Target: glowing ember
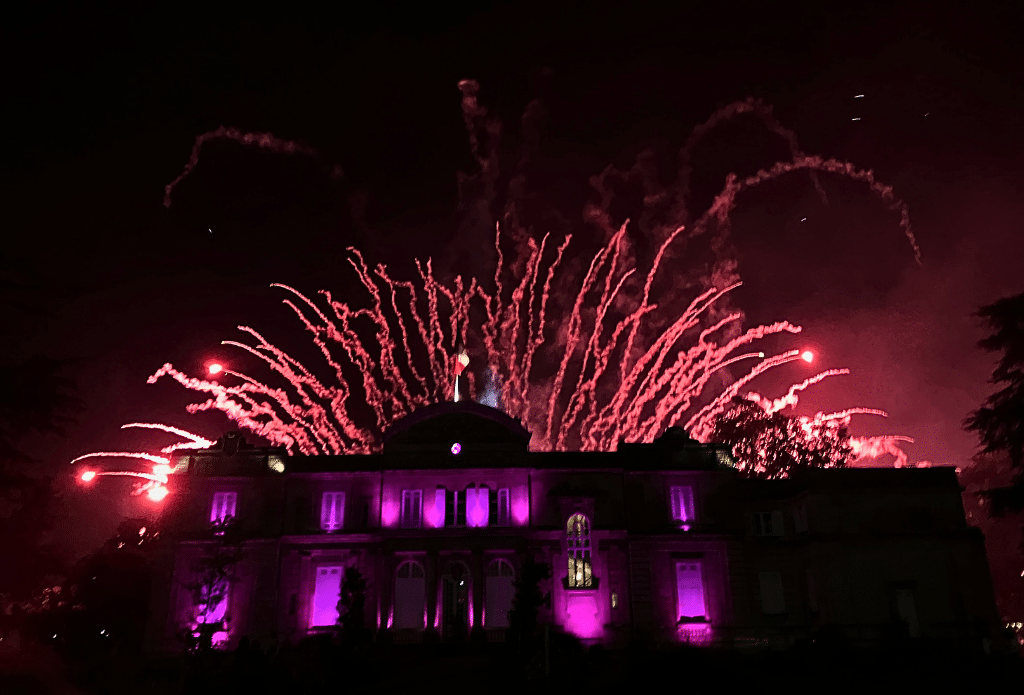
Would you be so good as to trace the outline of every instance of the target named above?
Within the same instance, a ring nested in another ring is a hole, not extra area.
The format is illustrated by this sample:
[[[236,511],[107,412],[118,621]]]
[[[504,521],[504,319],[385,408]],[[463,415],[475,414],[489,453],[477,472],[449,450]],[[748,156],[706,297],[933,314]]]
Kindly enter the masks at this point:
[[[160,502],[167,496],[169,492],[167,488],[160,485],[151,487],[147,492],[147,495],[149,499],[155,502]]]
[[[808,363],[812,362],[814,358],[813,352],[809,351],[804,351],[801,355],[801,359]]]
[[[89,470],[82,473],[79,479],[84,482],[89,482],[95,479],[97,472]]]
[[[211,375],[217,374],[223,371],[223,366],[217,363],[212,363],[214,364],[209,365],[208,370]]]

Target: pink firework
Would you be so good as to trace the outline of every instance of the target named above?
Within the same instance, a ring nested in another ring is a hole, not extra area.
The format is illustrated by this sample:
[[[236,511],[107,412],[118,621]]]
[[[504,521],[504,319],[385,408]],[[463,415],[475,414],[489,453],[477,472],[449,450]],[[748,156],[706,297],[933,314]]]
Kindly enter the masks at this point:
[[[242,427],[295,454],[365,453],[379,450],[382,432],[395,420],[425,404],[456,398],[463,389],[475,399],[480,378],[488,384],[488,396],[532,430],[535,450],[613,450],[620,441],[650,441],[669,427],[680,425],[702,441],[730,402],[769,369],[803,367],[815,357],[796,348],[770,357],[751,345],[769,335],[800,332],[800,328],[784,321],[742,330],[743,313],[729,306],[729,293],[739,284],[730,244],[730,217],[742,191],[794,172],[807,171],[824,201],[821,173],[860,181],[900,215],[899,224],[918,262],[920,253],[905,204],[870,172],[844,162],[804,154],[794,134],[777,122],[769,107],[754,99],[726,105],[693,131],[680,151],[674,187],[662,185],[642,158],[627,172],[610,167],[590,181],[601,201],[587,205],[583,215],[604,243],[594,249],[593,234],[548,234],[537,240],[519,222],[520,199],[527,197],[524,170],[536,149],[535,127],[542,109],[532,102],[523,120],[528,145],[510,181],[505,213],[494,242],[494,277],[447,277],[435,272],[432,261],[416,262],[413,279],[402,278],[383,265],[372,265],[354,248],[347,260],[365,292],[345,302],[324,289],[312,297],[286,285],[276,285],[321,355],[322,365],[304,364],[251,327],[239,327],[248,340],[224,342],[256,356],[271,374],[262,378],[212,365],[207,379],[189,375],[166,364],[149,378],[151,384],[165,375],[204,397],[187,408],[192,413],[218,409]],[[749,176],[730,175],[708,209],[697,215],[688,210],[692,152],[705,135],[725,121],[752,116],[786,143],[792,158]],[[478,100],[478,84],[468,79],[460,84],[463,113],[478,174],[460,176],[460,209],[480,211],[494,207],[501,128]],[[313,149],[271,135],[224,128],[199,136],[183,173],[167,186],[165,206],[175,185],[195,167],[203,142],[222,137],[275,152],[320,157]],[[626,223],[615,222],[609,212],[617,183],[640,183],[645,207],[634,226],[658,249],[649,262],[637,257]],[[846,370],[830,370],[799,382],[778,400],[749,395],[769,412],[795,405],[799,391]],[[893,436],[853,441],[857,456],[889,453],[906,462],[898,443],[910,439]],[[696,276],[683,265],[689,243],[704,238],[715,255],[711,266]],[[874,409],[855,408],[806,419],[810,428],[859,414],[884,414]],[[163,451],[209,446],[202,438],[165,428],[187,439]],[[570,260],[591,259],[578,270]]]

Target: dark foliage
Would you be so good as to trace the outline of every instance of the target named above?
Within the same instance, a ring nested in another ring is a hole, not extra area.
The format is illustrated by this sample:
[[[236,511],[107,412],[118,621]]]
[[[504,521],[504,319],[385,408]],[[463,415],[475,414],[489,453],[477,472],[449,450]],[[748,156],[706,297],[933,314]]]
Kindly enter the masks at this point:
[[[519,576],[514,583],[515,592],[509,617],[510,621],[510,635],[515,643],[529,650],[535,641],[538,621],[538,613],[541,607],[550,606],[551,597],[550,592],[544,593],[540,585],[552,577],[551,567],[545,563],[539,563],[529,559],[523,566]]]
[[[340,636],[345,643],[353,646],[364,643],[369,637],[365,624],[365,594],[367,586],[365,579],[359,569],[354,566],[350,566],[345,569],[340,588],[338,607],[338,623]]]
[[[235,573],[236,567],[243,555],[239,530],[231,516],[211,525],[209,532],[209,545],[193,569],[196,580],[186,585],[192,596],[193,605],[197,608],[196,623],[193,627],[185,629],[182,636],[186,651],[193,654],[207,654],[214,649],[214,635],[225,630],[232,616],[225,614],[221,619],[215,619],[220,605],[227,599],[231,584],[236,580]]]
[[[771,479],[785,477],[798,469],[843,467],[847,464],[852,453],[849,434],[846,427],[839,421],[812,423],[807,428],[800,419],[780,412],[767,413],[760,405],[738,397],[717,420],[708,441],[729,445],[741,473],[751,477]]]
[[[982,406],[968,416],[965,422],[966,429],[978,433],[983,453],[1001,453],[1007,455],[1011,466],[1016,472],[1011,485],[990,490],[985,493],[991,503],[991,511],[997,515],[1024,510],[1024,292],[998,301],[979,310],[977,314],[993,332],[979,343],[984,350],[1002,354],[989,382],[999,387]]]

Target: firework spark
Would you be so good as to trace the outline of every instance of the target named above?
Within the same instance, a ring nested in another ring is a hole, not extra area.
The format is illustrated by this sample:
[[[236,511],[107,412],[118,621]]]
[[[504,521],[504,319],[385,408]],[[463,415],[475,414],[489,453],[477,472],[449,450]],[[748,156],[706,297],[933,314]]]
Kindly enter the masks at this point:
[[[741,330],[743,314],[728,307],[728,295],[739,283],[729,245],[730,217],[741,192],[793,172],[807,171],[824,203],[828,201],[818,175],[836,175],[862,182],[900,215],[899,223],[919,264],[921,253],[910,225],[908,207],[871,173],[849,163],[804,154],[794,134],[777,122],[769,106],[752,99],[724,106],[691,133],[680,152],[675,191],[660,185],[640,159],[629,173],[609,168],[590,182],[601,200],[586,207],[584,218],[604,231],[604,244],[595,250],[584,245],[574,255],[592,257],[581,279],[566,258],[575,235],[544,235],[538,243],[519,223],[515,197],[524,194],[523,171],[512,175],[503,231],[496,233],[493,283],[478,277],[442,279],[429,260],[415,263],[415,280],[396,279],[385,265],[371,266],[354,248],[347,259],[366,295],[351,305],[322,290],[316,298],[284,285],[273,285],[289,294],[285,301],[316,345],[327,367],[308,367],[251,327],[239,326],[249,341],[224,341],[257,357],[274,376],[271,382],[228,369],[208,370],[218,381],[193,377],[166,364],[148,379],[151,384],[166,376],[206,398],[187,406],[190,413],[219,410],[240,426],[295,454],[340,454],[378,451],[383,431],[397,419],[423,405],[450,399],[460,374],[471,399],[476,397],[476,374],[485,375],[488,396],[534,432],[533,447],[539,450],[612,450],[622,441],[648,441],[680,422],[697,439],[704,440],[731,400],[767,371],[813,357],[809,351],[792,350],[772,356],[746,351],[752,343],[772,334],[799,333],[801,329],[785,321]],[[745,178],[730,174],[707,210],[694,216],[687,210],[693,148],[710,132],[728,120],[752,115],[787,143],[792,158]],[[480,201],[460,201],[460,210],[487,210],[494,199],[499,162],[494,148],[501,128],[477,99],[478,85],[470,80],[460,83],[463,113],[479,175],[460,177],[460,182],[480,179]],[[615,180],[639,176],[646,192],[638,230],[656,242],[657,252],[649,263],[637,257],[625,224],[614,223],[609,211]],[[184,172],[167,186],[164,204],[169,207],[173,188],[195,168],[203,142],[222,137],[270,151],[320,158],[316,150],[269,134],[221,128],[197,137]],[[716,257],[696,282],[681,281],[677,265],[689,241],[706,236]],[[800,390],[845,370],[829,370],[796,384],[779,400],[749,394],[769,412],[794,405]],[[896,436],[855,440],[855,454],[890,453],[907,462],[898,444],[910,438]],[[186,441],[163,448],[163,453],[210,446],[209,440],[170,427],[136,424],[181,435]],[[807,419],[807,427],[818,427],[859,414],[885,415],[879,410],[857,408]],[[157,462],[150,454],[110,453],[87,456],[128,456]],[[658,277],[672,289],[652,293]],[[537,105],[531,104],[529,123],[537,119]]]

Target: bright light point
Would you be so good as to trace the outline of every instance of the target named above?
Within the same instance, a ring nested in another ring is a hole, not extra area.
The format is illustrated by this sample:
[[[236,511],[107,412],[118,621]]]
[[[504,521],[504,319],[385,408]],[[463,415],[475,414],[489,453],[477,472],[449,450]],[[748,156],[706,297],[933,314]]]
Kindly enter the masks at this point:
[[[169,465],[163,464],[158,464],[153,467],[153,471],[154,475],[162,476],[166,476],[172,473],[172,469]]]
[[[97,473],[94,471],[86,471],[81,474],[80,479],[83,482],[90,482],[96,477]]]
[[[468,356],[464,351],[458,355],[458,360],[460,364],[464,367],[468,366],[470,360]]]
[[[866,96],[863,94],[859,94],[854,96],[855,100],[857,98],[863,98]]]
[[[210,374],[217,374],[223,371],[223,366],[218,363],[214,363],[208,366],[208,370]]]
[[[801,354],[800,358],[806,362],[811,363],[814,358],[813,352],[809,351],[805,351]]]
[[[451,452],[453,455],[457,455],[461,453],[462,448],[460,443],[456,442],[451,447]]]
[[[859,117],[855,117],[850,120],[854,121],[859,121],[862,119]]]
[[[150,500],[156,502],[160,502],[167,496],[169,492],[167,488],[162,486],[154,486],[148,490],[147,494]]]
[[[759,358],[763,358],[765,357],[765,353],[761,352],[759,352],[758,355]]]

